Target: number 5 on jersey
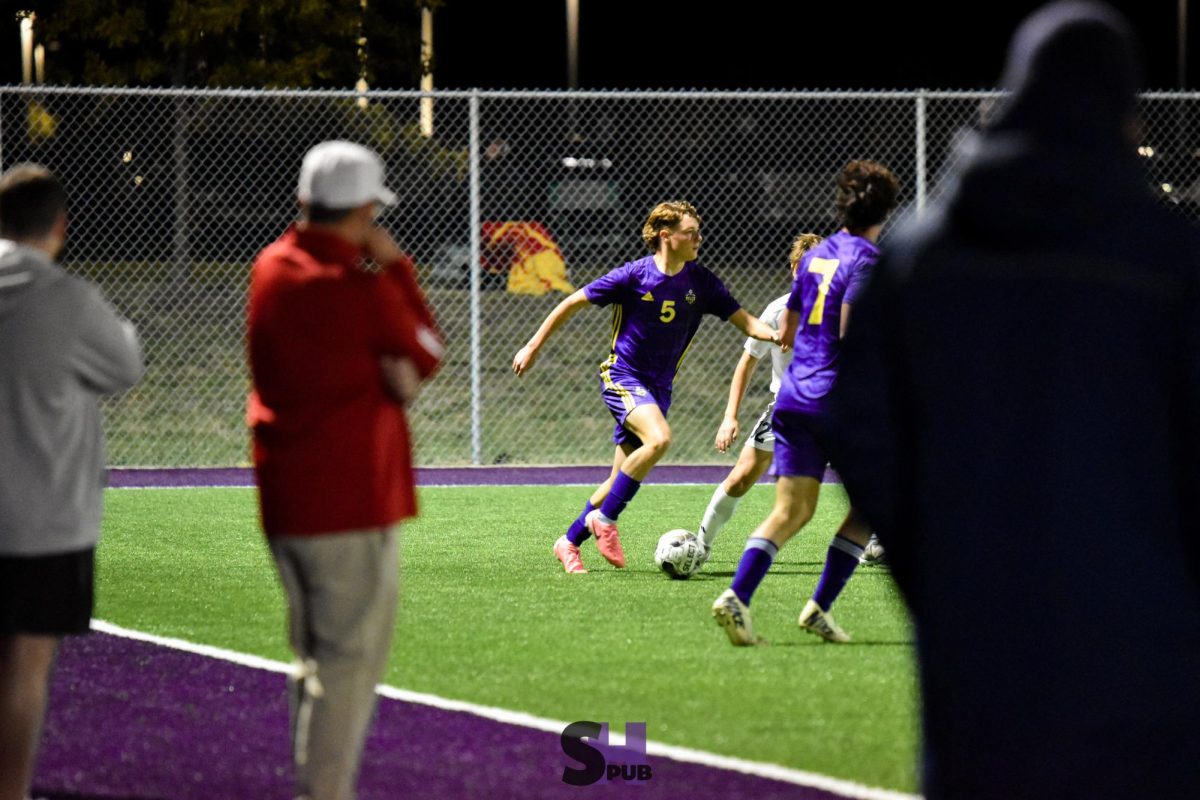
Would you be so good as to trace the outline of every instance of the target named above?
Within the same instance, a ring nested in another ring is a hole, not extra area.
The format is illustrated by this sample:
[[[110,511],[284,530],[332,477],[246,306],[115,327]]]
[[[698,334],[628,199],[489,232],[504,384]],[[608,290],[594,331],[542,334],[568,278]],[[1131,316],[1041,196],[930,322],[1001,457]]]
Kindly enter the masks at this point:
[[[840,263],[839,259],[830,259],[815,257],[810,260],[808,267],[809,272],[821,275],[821,281],[818,287],[818,294],[807,322],[811,325],[820,325],[823,319],[826,299],[831,283]]]
[[[671,322],[676,317],[675,300],[663,300],[661,310],[660,321],[667,323]]]

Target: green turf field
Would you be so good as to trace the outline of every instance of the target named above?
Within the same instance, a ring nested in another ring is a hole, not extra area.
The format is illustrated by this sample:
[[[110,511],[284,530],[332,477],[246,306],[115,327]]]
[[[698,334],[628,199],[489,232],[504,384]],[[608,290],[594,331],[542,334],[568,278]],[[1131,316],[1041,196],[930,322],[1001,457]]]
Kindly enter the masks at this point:
[[[861,567],[834,610],[837,620],[856,639],[852,645],[829,645],[797,628],[794,618],[816,583],[830,536],[846,509],[841,487],[825,486],[817,518],[783,552],[753,602],[755,630],[772,644],[750,649],[734,649],[710,617],[709,604],[728,585],[746,535],[768,510],[772,490],[761,486],[748,496],[718,542],[705,572],[689,581],[670,581],[653,567],[656,536],[673,527],[695,528],[711,487],[648,485],[622,517],[622,536],[631,567],[623,572],[610,568],[589,543],[582,548],[589,575],[566,576],[549,551],[590,490],[582,487],[435,487],[422,490],[423,517],[404,528],[402,602],[388,684],[562,720],[645,721],[652,740],[808,770],[878,786],[910,791],[916,788],[916,699],[910,629],[895,587],[885,569]],[[255,494],[249,489],[109,490],[98,564],[97,617],[128,627],[286,661],[283,602],[257,523]]]

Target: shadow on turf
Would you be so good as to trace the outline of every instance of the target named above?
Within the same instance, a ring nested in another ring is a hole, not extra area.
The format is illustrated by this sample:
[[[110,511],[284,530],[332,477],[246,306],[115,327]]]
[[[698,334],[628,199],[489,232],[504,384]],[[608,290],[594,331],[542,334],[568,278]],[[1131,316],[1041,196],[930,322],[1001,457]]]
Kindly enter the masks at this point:
[[[769,575],[821,575],[821,569],[780,569],[772,568]],[[693,580],[707,576],[713,578],[732,578],[736,574],[734,570],[724,571],[715,571],[706,571],[691,578]]]
[[[772,647],[787,647],[806,646],[817,647],[825,645],[841,648],[846,647],[912,647],[916,642],[907,640],[856,640],[846,643],[833,644],[822,640],[815,636],[811,636],[805,639],[785,640],[768,640],[765,646]]]

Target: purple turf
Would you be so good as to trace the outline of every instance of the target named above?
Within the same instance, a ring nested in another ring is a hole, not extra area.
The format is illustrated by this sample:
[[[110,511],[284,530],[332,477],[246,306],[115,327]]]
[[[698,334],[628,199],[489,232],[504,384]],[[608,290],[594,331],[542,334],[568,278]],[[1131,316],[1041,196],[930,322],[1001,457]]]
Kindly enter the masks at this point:
[[[529,466],[525,467],[434,467],[417,469],[417,483],[422,486],[526,485],[600,484],[609,476],[609,466]],[[169,487],[254,486],[253,470],[249,468],[176,468],[170,469],[114,468],[109,470],[109,485],[114,488]],[[717,484],[729,473],[729,467],[717,465],[665,465],[656,467],[645,483],[674,484],[684,483]],[[827,469],[824,480],[827,484],[840,482],[835,471]]]
[[[120,637],[94,634],[65,641],[56,667],[45,734],[35,777],[35,795],[53,800],[287,800],[291,777],[287,741],[287,713],[283,675]],[[561,782],[562,769],[570,763],[561,751],[558,735],[405,702],[383,699],[365,751],[359,800],[488,798],[527,798],[632,797],[640,800],[730,798],[825,800],[837,795],[753,776],[650,756],[653,778],[642,786],[569,787]]]

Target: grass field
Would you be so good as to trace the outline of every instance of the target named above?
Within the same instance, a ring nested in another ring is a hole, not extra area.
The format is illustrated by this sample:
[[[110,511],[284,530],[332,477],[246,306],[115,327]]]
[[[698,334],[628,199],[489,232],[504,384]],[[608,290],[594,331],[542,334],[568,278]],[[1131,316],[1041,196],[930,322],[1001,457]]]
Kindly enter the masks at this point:
[[[846,509],[841,487],[825,486],[815,522],[785,549],[754,600],[755,626],[771,645],[747,649],[732,648],[710,617],[709,604],[728,584],[746,535],[767,511],[772,492],[764,486],[751,493],[723,534],[704,573],[686,582],[671,582],[655,570],[651,557],[656,536],[671,527],[695,528],[711,487],[648,485],[621,519],[629,570],[613,570],[588,543],[583,554],[591,574],[568,577],[550,554],[550,546],[589,491],[581,487],[433,487],[422,490],[423,516],[403,529],[401,608],[388,684],[561,720],[645,721],[654,740],[831,775],[871,785],[909,791],[916,789],[916,702],[910,629],[899,597],[886,569],[861,567],[835,608],[836,619],[856,638],[851,645],[829,645],[797,628],[794,618],[816,583],[830,536]],[[98,568],[98,617],[128,627],[287,661],[282,598],[257,523],[255,494],[251,489],[109,490]]]

